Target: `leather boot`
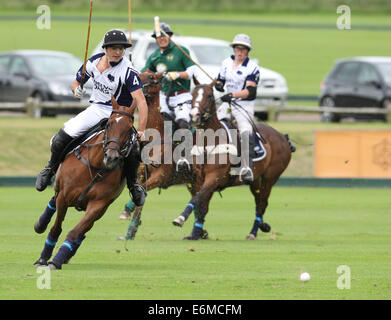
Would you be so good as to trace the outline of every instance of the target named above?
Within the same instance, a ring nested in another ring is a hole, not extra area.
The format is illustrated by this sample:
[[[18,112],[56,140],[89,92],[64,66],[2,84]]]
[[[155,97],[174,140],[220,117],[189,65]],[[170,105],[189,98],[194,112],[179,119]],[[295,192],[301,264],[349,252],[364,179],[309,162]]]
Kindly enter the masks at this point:
[[[139,159],[139,153],[138,146],[134,145],[133,149],[130,151],[129,156],[125,159],[124,168],[125,174],[127,181],[127,186],[133,201],[136,206],[143,206],[147,195],[145,188],[138,182],[137,175],[140,162]]]
[[[66,133],[63,129],[60,129],[58,133],[53,137],[51,147],[51,157],[46,167],[41,171],[37,177],[35,186],[38,191],[43,191],[47,186],[51,184],[51,180],[53,176],[56,172],[62,160],[66,146],[74,139]]]
[[[190,173],[191,171],[191,167],[189,162],[183,155],[177,162],[176,170],[177,172],[186,173]],[[176,121],[178,128],[179,129],[186,129],[190,130],[190,123],[183,119],[180,119]],[[180,143],[181,142],[177,143],[180,144]]]
[[[252,133],[251,132],[248,136],[249,147],[249,151],[248,166],[243,168],[240,173],[240,175],[241,181],[248,182],[253,182],[254,178],[253,171],[253,158],[256,156],[254,148],[255,146],[255,142],[254,137]]]

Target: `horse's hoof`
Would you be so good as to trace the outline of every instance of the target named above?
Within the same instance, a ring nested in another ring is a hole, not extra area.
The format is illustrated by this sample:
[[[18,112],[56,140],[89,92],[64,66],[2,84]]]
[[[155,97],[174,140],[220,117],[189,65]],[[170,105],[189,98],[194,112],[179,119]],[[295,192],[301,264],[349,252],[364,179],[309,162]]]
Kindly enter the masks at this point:
[[[271,226],[267,223],[263,223],[258,227],[262,230],[261,231],[266,233],[270,232],[271,228]]]
[[[208,232],[206,230],[202,230],[201,237],[201,239],[208,239]]]
[[[51,260],[48,264],[49,269],[52,270],[60,270],[62,269],[61,265],[58,265],[56,264],[52,261]]]
[[[44,258],[40,258],[32,265],[38,267],[42,266],[46,266],[48,265],[47,260],[43,259]]]
[[[182,227],[184,225],[185,219],[181,214],[180,216],[179,216],[172,222],[174,226]]]
[[[197,240],[201,238],[197,237],[197,238],[191,235],[188,236],[183,238],[183,240]]]
[[[246,240],[255,240],[256,238],[256,236],[254,234],[250,233],[246,238]]]
[[[126,240],[126,237],[124,236],[118,236],[116,240],[121,241],[122,241]]]
[[[129,220],[131,218],[131,214],[127,211],[125,210],[120,214],[119,219],[124,220]]]
[[[34,229],[36,233],[40,234],[44,232],[45,231],[47,226],[44,227],[40,226],[39,221],[37,221],[34,225]]]

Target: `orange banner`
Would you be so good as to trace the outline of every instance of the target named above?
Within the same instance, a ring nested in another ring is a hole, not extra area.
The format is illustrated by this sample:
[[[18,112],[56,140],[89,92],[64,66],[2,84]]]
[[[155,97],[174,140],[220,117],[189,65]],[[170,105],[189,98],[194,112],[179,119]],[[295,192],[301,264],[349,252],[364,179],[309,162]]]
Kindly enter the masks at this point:
[[[315,131],[315,177],[319,177],[352,178],[356,177],[365,178],[391,178],[391,130],[374,130],[370,131],[363,130],[342,131]]]

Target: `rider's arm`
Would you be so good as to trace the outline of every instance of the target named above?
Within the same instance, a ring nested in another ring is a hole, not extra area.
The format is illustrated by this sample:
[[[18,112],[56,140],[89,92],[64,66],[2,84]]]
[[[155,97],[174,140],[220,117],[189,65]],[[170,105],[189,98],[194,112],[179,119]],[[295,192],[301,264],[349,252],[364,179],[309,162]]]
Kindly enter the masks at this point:
[[[246,81],[245,89],[244,89],[240,91],[232,92],[232,97],[235,98],[240,98],[245,99],[249,97],[250,93],[248,89],[246,88],[249,86],[255,87],[255,89],[257,85],[256,82],[250,81]]]
[[[131,93],[131,94],[137,105],[139,116],[139,124],[138,129],[140,138],[142,138],[142,134],[143,134],[146,128],[148,115],[148,109],[144,94],[143,95],[142,89],[138,89],[132,92]]]

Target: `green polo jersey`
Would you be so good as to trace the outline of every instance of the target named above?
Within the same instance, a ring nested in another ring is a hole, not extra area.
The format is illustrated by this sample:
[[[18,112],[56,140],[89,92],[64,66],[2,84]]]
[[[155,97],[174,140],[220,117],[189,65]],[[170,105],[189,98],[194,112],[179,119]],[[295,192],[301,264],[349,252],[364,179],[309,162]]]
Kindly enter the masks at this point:
[[[147,68],[148,69],[153,72],[157,72],[184,71],[191,66],[195,64],[188,58],[171,42],[168,47],[162,54],[159,48],[151,54],[147,61],[145,67],[140,71],[144,72]],[[190,91],[190,80],[182,79],[178,79],[172,82],[161,79],[162,90],[166,95],[170,91],[171,93],[178,91],[186,90]],[[189,52],[187,48],[180,46],[188,55]]]

